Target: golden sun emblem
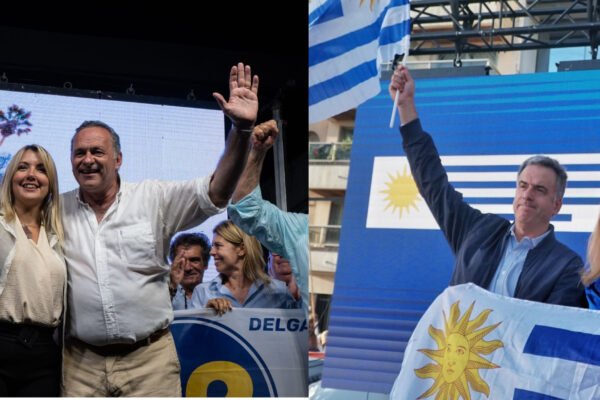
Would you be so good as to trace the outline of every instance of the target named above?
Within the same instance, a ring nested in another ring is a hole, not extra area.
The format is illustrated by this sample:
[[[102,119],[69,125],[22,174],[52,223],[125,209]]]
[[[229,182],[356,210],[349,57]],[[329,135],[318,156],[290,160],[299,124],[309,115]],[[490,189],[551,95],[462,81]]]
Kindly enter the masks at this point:
[[[408,213],[411,207],[418,211],[417,203],[420,199],[418,189],[410,173],[407,173],[407,166],[405,165],[402,175],[397,171],[395,177],[390,174],[388,174],[390,181],[386,183],[387,189],[379,192],[386,194],[385,200],[387,204],[384,210],[386,210],[391,207],[393,212],[399,209],[400,218],[402,218],[404,209]]]
[[[415,374],[421,379],[430,378],[435,380],[432,386],[417,398],[422,399],[433,395],[437,391],[435,399],[459,400],[459,396],[465,400],[471,400],[471,389],[475,391],[489,396],[489,385],[480,377],[478,369],[488,369],[499,368],[499,366],[487,360],[480,355],[488,355],[504,345],[500,340],[485,341],[483,338],[497,327],[500,323],[478,329],[487,319],[492,310],[487,308],[473,320],[469,321],[475,302],[473,302],[463,316],[459,320],[460,312],[458,301],[451,306],[449,320],[444,313],[444,332],[430,324],[429,333],[438,346],[438,350],[426,349],[417,350],[423,353],[435,362],[415,370]]]

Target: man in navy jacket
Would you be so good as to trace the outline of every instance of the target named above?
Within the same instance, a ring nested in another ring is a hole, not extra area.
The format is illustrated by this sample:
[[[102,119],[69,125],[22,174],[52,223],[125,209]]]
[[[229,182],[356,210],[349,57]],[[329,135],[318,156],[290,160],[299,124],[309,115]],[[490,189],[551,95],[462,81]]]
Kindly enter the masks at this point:
[[[400,114],[403,144],[416,184],[456,256],[456,261],[450,285],[472,282],[494,292],[508,296],[547,303],[571,306],[587,307],[584,288],[580,281],[580,272],[583,268],[583,262],[575,252],[556,240],[550,220],[561,208],[567,177],[563,167],[556,160],[543,156],[533,156],[522,164],[517,177],[517,186],[513,205],[515,220],[513,224],[501,217],[493,214],[484,214],[468,205],[450,183],[431,136],[422,130],[414,102],[415,84],[405,66],[400,66],[393,74],[389,89],[392,100],[400,90],[397,106]]]

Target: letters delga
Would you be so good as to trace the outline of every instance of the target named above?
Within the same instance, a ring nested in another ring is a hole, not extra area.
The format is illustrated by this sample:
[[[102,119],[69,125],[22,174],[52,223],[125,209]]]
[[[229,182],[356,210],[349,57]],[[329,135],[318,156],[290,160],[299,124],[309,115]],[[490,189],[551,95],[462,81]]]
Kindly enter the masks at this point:
[[[306,319],[301,320],[293,318],[287,319],[267,317],[269,318],[250,318],[249,323],[249,331],[260,331],[293,332],[301,332],[307,330],[307,324]]]

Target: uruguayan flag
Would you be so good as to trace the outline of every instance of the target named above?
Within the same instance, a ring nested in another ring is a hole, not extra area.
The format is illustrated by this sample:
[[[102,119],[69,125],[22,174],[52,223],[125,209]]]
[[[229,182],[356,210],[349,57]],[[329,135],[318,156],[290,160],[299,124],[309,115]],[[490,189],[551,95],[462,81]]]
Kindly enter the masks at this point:
[[[437,224],[416,187],[406,157],[374,157],[373,170],[366,226],[370,228],[415,229],[439,229]],[[441,160],[447,171],[450,183],[463,194],[465,201],[482,212],[498,214],[510,220],[514,219],[512,204],[515,193],[517,174],[520,164],[532,154],[511,155],[457,156],[442,156]],[[600,199],[600,154],[577,153],[575,154],[548,154],[556,159],[567,169],[568,181],[560,213],[553,218],[552,223],[559,232],[591,232],[598,218]]]
[[[546,399],[565,399],[591,400],[600,398],[600,312],[556,305],[550,305],[505,297],[487,291],[473,284],[466,284],[448,288],[435,300],[420,320],[409,341],[400,373],[390,394],[390,399]]]
[[[408,0],[384,0],[380,1],[352,0],[315,0],[310,3],[309,14],[309,122],[316,122],[356,107],[380,92],[379,72],[380,64],[392,61],[395,54],[402,54],[408,49],[410,42],[410,6]]]

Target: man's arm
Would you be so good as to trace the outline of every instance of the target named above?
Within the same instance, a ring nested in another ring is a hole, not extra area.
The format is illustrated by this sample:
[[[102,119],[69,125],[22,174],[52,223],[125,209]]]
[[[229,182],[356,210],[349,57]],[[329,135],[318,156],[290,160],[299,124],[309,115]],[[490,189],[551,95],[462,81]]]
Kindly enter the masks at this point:
[[[275,120],[270,120],[255,127],[253,131],[251,140],[252,146],[246,164],[245,168],[233,194],[232,203],[236,203],[254,190],[259,183],[264,160],[267,152],[273,145],[276,138],[279,132]]]
[[[412,175],[421,195],[426,202],[438,224],[444,233],[454,253],[457,251],[481,213],[464,202],[461,194],[449,183],[447,174],[442,164],[437,150],[431,136],[422,130],[414,102],[415,90],[415,83],[406,67],[401,65],[394,71],[389,88],[390,98],[395,99],[396,92],[399,91],[397,106],[400,114],[401,126],[400,130],[403,138],[403,147],[410,165]]]
[[[225,115],[231,119],[233,125],[228,137],[224,153],[217,165],[211,180],[209,190],[209,197],[216,206],[223,207],[227,204],[245,166],[249,138],[258,114],[258,99],[257,95],[259,80],[257,76],[252,77],[250,66],[239,63],[231,68],[229,82],[230,95],[227,102],[220,93],[212,93]]]

